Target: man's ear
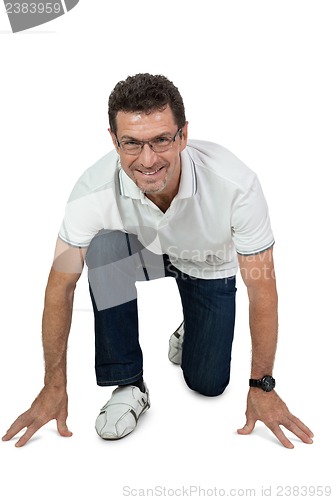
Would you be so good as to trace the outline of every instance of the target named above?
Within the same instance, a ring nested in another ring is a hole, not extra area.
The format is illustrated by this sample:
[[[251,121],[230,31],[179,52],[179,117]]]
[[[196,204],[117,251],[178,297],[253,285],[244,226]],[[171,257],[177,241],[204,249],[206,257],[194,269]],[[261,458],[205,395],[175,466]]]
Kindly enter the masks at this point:
[[[114,146],[117,151],[119,151],[118,141],[117,140],[116,135],[112,132],[110,128],[108,128],[108,131],[110,135]]]
[[[188,122],[187,120],[184,126],[181,131],[180,135],[181,141],[181,150],[185,149],[186,145],[187,145],[188,135]]]

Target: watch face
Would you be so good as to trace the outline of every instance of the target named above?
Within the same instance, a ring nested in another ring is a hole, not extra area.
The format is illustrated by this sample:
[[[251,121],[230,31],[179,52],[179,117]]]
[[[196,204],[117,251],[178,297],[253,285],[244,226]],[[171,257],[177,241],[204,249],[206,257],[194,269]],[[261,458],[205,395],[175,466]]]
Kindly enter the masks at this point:
[[[262,388],[265,392],[269,392],[273,390],[275,386],[275,380],[273,377],[269,376],[266,376],[262,378]]]

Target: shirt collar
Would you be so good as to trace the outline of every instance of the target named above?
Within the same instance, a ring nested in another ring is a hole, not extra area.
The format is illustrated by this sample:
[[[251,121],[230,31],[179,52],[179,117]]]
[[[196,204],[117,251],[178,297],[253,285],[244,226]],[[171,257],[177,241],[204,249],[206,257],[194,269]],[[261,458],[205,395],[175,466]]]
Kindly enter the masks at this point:
[[[193,160],[189,154],[189,153],[186,147],[181,153],[181,176],[179,188],[176,198],[181,199],[189,198],[195,195],[197,188],[195,165]],[[140,199],[143,203],[147,203],[145,196],[132,180],[124,171],[121,167],[120,161],[118,161],[120,169],[119,172],[119,181],[120,195],[134,199]]]

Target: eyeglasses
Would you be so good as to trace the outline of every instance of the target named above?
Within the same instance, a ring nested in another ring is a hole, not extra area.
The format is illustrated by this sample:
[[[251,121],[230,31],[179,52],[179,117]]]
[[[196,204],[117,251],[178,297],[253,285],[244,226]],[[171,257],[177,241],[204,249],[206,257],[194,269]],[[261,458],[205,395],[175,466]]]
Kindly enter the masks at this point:
[[[167,136],[161,136],[153,139],[149,141],[138,141],[130,139],[129,140],[119,141],[116,135],[116,139],[118,147],[122,149],[126,154],[133,155],[137,155],[141,153],[145,144],[148,144],[153,151],[157,153],[161,153],[171,149],[178,135],[181,137],[182,130],[179,128],[175,135],[171,138]]]

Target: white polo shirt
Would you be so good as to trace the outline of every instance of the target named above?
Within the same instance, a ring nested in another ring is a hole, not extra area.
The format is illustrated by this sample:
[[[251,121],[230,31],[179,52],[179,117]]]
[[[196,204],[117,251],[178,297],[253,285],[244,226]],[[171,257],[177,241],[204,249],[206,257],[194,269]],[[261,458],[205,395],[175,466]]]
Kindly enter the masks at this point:
[[[227,277],[236,274],[238,267],[237,254],[249,255],[261,252],[271,247],[275,243],[270,224],[268,209],[257,175],[231,153],[220,145],[204,141],[192,140],[181,154],[181,176],[179,190],[165,214],[151,201],[147,198],[121,168],[118,154],[115,150],[109,153],[84,172],[77,182],[69,198],[59,235],[62,240],[73,246],[88,247],[93,238],[100,229],[113,229],[136,234],[143,245],[158,254],[166,253],[175,267],[186,274],[205,279],[213,279]]]

